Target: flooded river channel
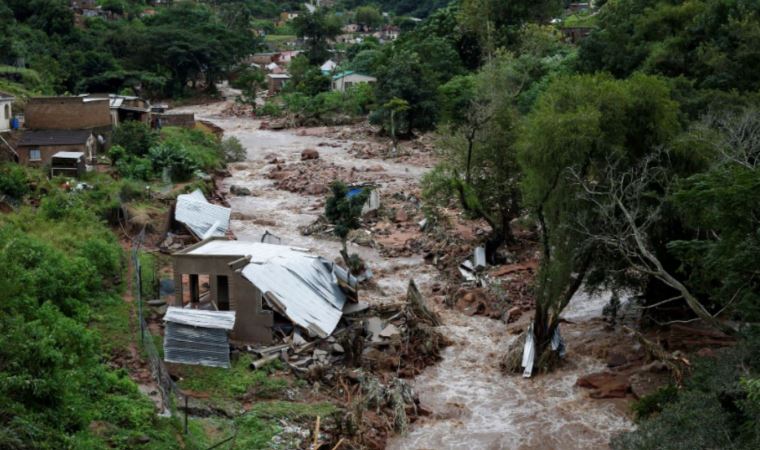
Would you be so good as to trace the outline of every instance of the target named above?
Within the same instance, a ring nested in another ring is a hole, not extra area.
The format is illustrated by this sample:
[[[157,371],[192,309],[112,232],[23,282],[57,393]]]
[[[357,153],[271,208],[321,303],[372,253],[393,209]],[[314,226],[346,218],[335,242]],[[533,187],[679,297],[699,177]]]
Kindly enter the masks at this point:
[[[610,401],[589,399],[588,393],[574,386],[578,376],[605,368],[602,361],[573,351],[573,339],[584,332],[586,321],[600,314],[605,298],[575,298],[566,314],[572,323],[563,325],[562,332],[568,344],[568,364],[556,373],[531,379],[503,375],[498,369],[499,360],[515,336],[508,333],[504,323],[487,318],[466,316],[454,310],[438,308],[444,323],[443,332],[455,343],[443,351],[443,360],[422,372],[413,382],[422,402],[433,414],[413,424],[406,435],[394,437],[389,444],[390,449],[577,449],[606,448],[611,435],[633,428],[623,405]],[[298,228],[313,222],[323,210],[323,196],[312,196],[275,189],[267,175],[271,167],[268,162],[274,156],[289,162],[297,162],[304,148],[318,148],[321,159],[336,165],[361,169],[368,166],[381,166],[387,179],[381,185],[381,193],[417,184],[429,167],[401,164],[382,159],[355,159],[348,150],[354,142],[322,135],[319,129],[270,131],[259,129],[260,122],[252,119],[222,116],[223,104],[184,108],[196,113],[197,118],[208,120],[225,130],[225,136],[236,136],[247,149],[248,161],[230,165],[231,177],[224,181],[225,188],[235,185],[248,188],[254,195],[228,198],[237,219],[231,225],[240,240],[258,240],[267,231],[280,237],[284,243],[307,248],[329,257],[337,256],[340,245],[337,241],[301,235]],[[426,293],[438,275],[435,268],[424,263],[422,256],[388,258],[369,247],[353,246],[350,250],[358,253],[377,274],[377,288],[362,297],[369,302],[380,302],[402,298],[409,279],[414,278]]]

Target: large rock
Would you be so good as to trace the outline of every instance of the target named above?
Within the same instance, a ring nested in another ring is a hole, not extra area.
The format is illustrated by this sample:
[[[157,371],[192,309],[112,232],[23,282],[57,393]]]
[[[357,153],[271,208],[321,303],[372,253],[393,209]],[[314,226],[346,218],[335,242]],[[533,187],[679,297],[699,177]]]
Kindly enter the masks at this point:
[[[230,186],[230,192],[232,195],[239,196],[249,196],[251,195],[251,191],[247,188],[235,185]]]
[[[590,396],[593,398],[624,398],[631,389],[630,383],[627,376],[622,374],[617,374],[609,372],[601,372],[586,375],[581,377],[577,380],[576,385],[580,387],[592,389]]]
[[[314,160],[319,158],[319,152],[315,149],[306,149],[301,152],[301,160]]]

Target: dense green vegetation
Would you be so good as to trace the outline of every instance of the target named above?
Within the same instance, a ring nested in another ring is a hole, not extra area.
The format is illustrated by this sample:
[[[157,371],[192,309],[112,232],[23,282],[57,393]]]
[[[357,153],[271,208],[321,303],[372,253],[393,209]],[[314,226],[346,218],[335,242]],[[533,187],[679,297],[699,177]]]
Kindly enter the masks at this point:
[[[362,0],[340,0],[339,4],[349,9],[354,9],[367,4],[376,5],[383,11],[394,13],[398,15],[422,18],[427,16],[438,9],[443,7],[450,3],[450,0],[374,0],[370,1]]]
[[[35,79],[31,90],[42,93],[117,92],[131,92],[146,96],[177,96],[186,94],[190,85],[194,87],[200,82],[202,87],[213,89],[216,82],[243,57],[255,51],[258,43],[248,25],[253,13],[252,8],[237,8],[247,2],[215,2],[208,4],[182,1],[158,9],[156,15],[142,16],[140,2],[123,2],[125,14],[116,19],[86,18],[82,27],[75,26],[73,13],[69,8],[69,2],[61,0],[43,0],[27,1],[3,0],[0,4],[0,26],[4,31],[0,41],[0,65],[24,67],[26,72],[7,77],[1,87],[11,87],[28,86],[26,78]]]
[[[156,417],[153,403],[141,394],[124,370],[114,370],[102,363],[106,355],[100,333],[88,327],[88,323],[103,321],[110,325],[129,318],[108,312],[120,310],[123,303],[119,295],[123,287],[124,256],[115,236],[107,227],[106,221],[118,191],[112,186],[105,187],[102,178],[88,179],[95,187],[92,191],[72,192],[59,191],[55,183],[46,181],[40,174],[4,165],[0,173],[4,193],[21,199],[21,195],[42,199],[39,209],[23,206],[18,212],[0,216],[0,265],[6,275],[1,282],[0,313],[0,395],[3,399],[0,416],[0,448],[132,448],[138,442],[148,442],[147,448],[172,448],[177,446],[175,422]]]

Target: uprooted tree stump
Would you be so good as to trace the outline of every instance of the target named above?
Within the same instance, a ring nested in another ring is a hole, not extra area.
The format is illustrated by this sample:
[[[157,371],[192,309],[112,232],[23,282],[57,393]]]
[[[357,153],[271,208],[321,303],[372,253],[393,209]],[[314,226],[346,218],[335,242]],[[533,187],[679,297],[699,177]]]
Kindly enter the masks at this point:
[[[415,280],[410,280],[407,295],[407,300],[409,304],[409,309],[420,322],[425,323],[430,326],[436,327],[441,325],[441,321],[439,316],[428,308],[414,281]]]
[[[505,374],[520,374],[524,372],[522,365],[522,360],[524,348],[527,337],[528,329],[518,336],[516,340],[512,343],[500,363],[500,367]],[[552,350],[551,345],[548,345],[534,360],[533,373],[547,373],[552,371],[559,366],[562,360],[558,351]]]

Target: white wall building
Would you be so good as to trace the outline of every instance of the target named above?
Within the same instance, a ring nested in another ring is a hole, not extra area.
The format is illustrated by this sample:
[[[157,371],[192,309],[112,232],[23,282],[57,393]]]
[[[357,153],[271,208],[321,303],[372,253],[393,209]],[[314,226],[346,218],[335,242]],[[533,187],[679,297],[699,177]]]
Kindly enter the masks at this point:
[[[367,83],[373,83],[377,82],[377,78],[370,76],[356,73],[352,71],[347,71],[335,75],[332,79],[332,90],[337,91],[344,92],[351,87],[358,84]]]
[[[12,109],[12,104],[15,98],[9,94],[4,93],[0,91],[0,132],[10,131],[11,127]]]

